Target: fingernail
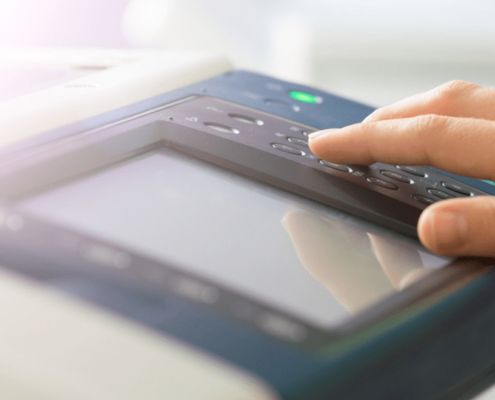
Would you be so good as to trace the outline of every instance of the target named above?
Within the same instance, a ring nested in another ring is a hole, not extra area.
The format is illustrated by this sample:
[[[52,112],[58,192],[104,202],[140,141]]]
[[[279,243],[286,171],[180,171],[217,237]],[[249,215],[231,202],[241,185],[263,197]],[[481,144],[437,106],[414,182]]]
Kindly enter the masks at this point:
[[[315,138],[323,135],[327,133],[333,132],[339,130],[338,128],[333,128],[331,129],[327,129],[315,132],[312,133],[308,135],[309,140],[315,139]]]
[[[460,212],[436,212],[430,221],[430,231],[439,249],[453,249],[464,244],[467,236],[467,222],[464,214]]]

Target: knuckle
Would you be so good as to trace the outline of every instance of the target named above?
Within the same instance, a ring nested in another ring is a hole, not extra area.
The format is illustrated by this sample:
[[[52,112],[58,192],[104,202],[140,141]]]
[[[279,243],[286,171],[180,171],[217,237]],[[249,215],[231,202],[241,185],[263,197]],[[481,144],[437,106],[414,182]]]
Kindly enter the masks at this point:
[[[448,117],[438,115],[434,114],[426,114],[428,115],[423,115],[416,118],[416,124],[415,129],[418,135],[422,137],[428,137],[432,132],[437,131],[441,129],[446,125],[448,121]]]
[[[434,98],[442,102],[446,108],[446,109],[450,109],[454,108],[462,101],[462,97],[468,93],[476,90],[480,88],[478,85],[468,82],[460,80],[453,80],[442,85],[434,89],[433,90],[432,94]]]

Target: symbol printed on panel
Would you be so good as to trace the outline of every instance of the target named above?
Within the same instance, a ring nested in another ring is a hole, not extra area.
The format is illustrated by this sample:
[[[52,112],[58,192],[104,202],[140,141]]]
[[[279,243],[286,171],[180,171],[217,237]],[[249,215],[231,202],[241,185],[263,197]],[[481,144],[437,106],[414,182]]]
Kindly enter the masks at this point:
[[[258,99],[261,97],[260,95],[248,92],[244,92],[243,95],[246,97],[257,100]]]
[[[290,128],[288,128],[292,131],[296,131],[296,132],[300,130],[298,127],[293,126]]]
[[[266,85],[267,89],[275,91],[282,91],[283,89],[284,88],[280,85],[275,83],[267,83]]]
[[[192,122],[198,122],[199,120],[199,118],[195,117],[188,117],[186,118],[185,119]]]
[[[354,176],[363,176],[364,174],[365,173],[358,171],[356,171],[352,173]]]
[[[431,188],[436,188],[437,184],[438,184],[438,182],[432,183],[427,180],[423,179],[420,179],[420,182],[426,186],[430,187]]]
[[[279,132],[274,134],[276,135],[275,136],[279,137],[283,137],[286,135],[284,134]]]
[[[212,111],[221,113],[222,111],[214,107],[209,106],[205,108],[208,110],[211,110]]]
[[[318,158],[314,155],[309,154],[305,156],[308,158],[311,159],[315,159]]]

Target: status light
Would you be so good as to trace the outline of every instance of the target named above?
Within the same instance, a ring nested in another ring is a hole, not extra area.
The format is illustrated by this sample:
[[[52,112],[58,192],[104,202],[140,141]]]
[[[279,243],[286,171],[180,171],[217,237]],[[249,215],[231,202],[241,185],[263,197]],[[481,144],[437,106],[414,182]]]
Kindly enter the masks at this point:
[[[322,102],[323,100],[322,98],[308,93],[297,91],[290,91],[289,94],[292,98],[298,101],[306,103],[314,104],[318,104]]]

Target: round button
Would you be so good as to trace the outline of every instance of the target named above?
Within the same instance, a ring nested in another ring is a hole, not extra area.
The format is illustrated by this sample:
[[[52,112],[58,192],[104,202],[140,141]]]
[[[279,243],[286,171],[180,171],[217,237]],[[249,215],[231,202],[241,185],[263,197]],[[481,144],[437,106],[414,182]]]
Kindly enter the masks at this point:
[[[403,183],[412,184],[415,182],[407,177],[395,172],[386,170],[382,170],[381,173],[382,174],[387,177]]]
[[[276,149],[291,154],[304,156],[305,154],[304,152],[299,149],[293,147],[285,144],[273,143],[271,143],[271,146]]]
[[[367,181],[375,185],[385,188],[393,190],[397,190],[399,188],[394,184],[392,183],[382,179],[373,177],[369,177],[368,176]]]
[[[441,181],[442,186],[457,193],[467,196],[469,196],[473,195],[471,191],[467,188],[461,185],[455,183],[443,181],[442,183]]]
[[[344,165],[336,164],[324,160],[320,160],[319,163],[327,167],[329,167],[336,170],[344,172],[352,173],[354,171],[349,167]]]
[[[308,147],[308,141],[303,139],[291,137],[288,137],[287,140],[292,143],[297,144],[301,146]]]
[[[246,116],[239,114],[228,114],[228,116],[236,120],[241,122],[251,124],[258,125],[260,126],[264,124],[264,122],[258,119]]]
[[[426,190],[431,194],[439,198],[444,199],[452,198],[456,197],[452,195],[437,189],[430,188]]]
[[[406,172],[413,175],[426,178],[428,175],[426,172],[419,168],[412,166],[404,166],[398,165],[395,167],[402,171]]]
[[[240,131],[234,128],[230,127],[226,125],[219,124],[207,122],[203,124],[208,127],[223,133],[238,134],[240,133]]]
[[[425,196],[419,195],[413,195],[413,198],[417,201],[423,204],[430,205],[436,202],[436,200],[429,198]]]

